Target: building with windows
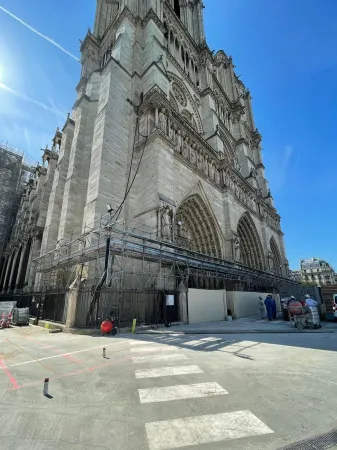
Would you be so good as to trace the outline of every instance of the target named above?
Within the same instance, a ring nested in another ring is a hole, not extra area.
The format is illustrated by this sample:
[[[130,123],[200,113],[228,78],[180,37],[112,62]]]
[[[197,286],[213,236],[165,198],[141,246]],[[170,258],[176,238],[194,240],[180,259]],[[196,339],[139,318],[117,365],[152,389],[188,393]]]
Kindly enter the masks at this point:
[[[311,282],[320,286],[330,284],[337,284],[337,275],[332,267],[327,262],[322,259],[313,257],[313,258],[300,260],[300,265],[301,281],[310,283]]]
[[[81,76],[76,88],[77,96],[73,109],[52,144],[60,147],[48,156],[49,166],[39,177],[48,177],[38,184],[48,190],[48,202],[43,212],[43,229],[31,230],[20,245],[35,249],[27,258],[31,266],[26,270],[24,284],[36,289],[63,282],[68,286],[78,274],[96,284],[102,277],[119,276],[117,286],[138,287],[135,280],[143,286],[161,287],[170,279],[171,290],[182,283],[188,287],[214,289],[231,281],[233,289],[265,289],[286,283],[289,273],[280,220],[265,175],[261,145],[262,137],[255,124],[250,92],[236,74],[232,58],[222,50],[215,53],[209,49],[204,33],[202,1],[196,0],[124,0],[117,2],[98,0],[93,30],[89,30],[81,44]],[[23,260],[12,255],[5,270],[19,269],[14,279],[19,280]],[[105,265],[105,241],[110,232],[112,261]],[[117,221],[120,226],[121,241],[114,239]],[[128,252],[129,262],[121,260]]]

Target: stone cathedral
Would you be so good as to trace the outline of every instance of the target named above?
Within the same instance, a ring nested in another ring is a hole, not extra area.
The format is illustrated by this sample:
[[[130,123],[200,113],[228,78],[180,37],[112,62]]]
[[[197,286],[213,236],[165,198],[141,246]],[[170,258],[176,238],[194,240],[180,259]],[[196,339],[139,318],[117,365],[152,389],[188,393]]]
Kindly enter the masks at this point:
[[[235,73],[232,58],[221,50],[215,53],[209,49],[205,37],[203,19],[203,5],[201,0],[98,0],[93,31],[89,29],[81,45],[81,78],[76,88],[77,96],[73,109],[62,130],[57,132],[52,150],[46,152],[49,163],[48,172],[50,191],[43,229],[41,228],[32,258],[36,257],[77,229],[83,229],[106,211],[107,203],[116,208],[124,201],[121,217],[130,222],[134,221],[155,230],[159,239],[199,253],[230,261],[284,277],[288,277],[288,267],[280,221],[265,177],[260,134],[255,126],[250,92]]]

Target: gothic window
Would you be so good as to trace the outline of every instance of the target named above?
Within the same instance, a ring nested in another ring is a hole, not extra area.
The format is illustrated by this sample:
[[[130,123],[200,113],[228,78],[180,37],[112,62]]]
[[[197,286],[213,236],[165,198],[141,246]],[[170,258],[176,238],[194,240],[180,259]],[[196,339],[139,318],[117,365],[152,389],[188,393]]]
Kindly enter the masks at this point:
[[[174,0],[174,10],[178,17],[181,18],[180,4],[179,0]]]

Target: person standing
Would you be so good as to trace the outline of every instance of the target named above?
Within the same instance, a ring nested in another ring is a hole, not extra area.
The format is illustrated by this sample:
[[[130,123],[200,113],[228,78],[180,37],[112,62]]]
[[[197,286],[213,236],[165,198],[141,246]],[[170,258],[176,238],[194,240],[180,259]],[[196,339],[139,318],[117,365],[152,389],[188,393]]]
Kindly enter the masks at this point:
[[[314,299],[313,300],[309,294],[306,294],[305,297],[305,302],[306,306],[311,307],[317,307],[318,303]]]
[[[261,296],[259,296],[258,299],[258,303],[260,314],[262,320],[265,319],[266,316],[265,311],[265,306],[263,300]]]
[[[274,298],[273,297],[271,298],[272,302],[272,312],[273,320],[277,319],[276,318],[277,310],[276,306],[276,302]]]
[[[268,320],[271,321],[272,321],[273,315],[273,308],[272,295],[270,294],[268,294],[264,302],[264,303],[266,307]]]

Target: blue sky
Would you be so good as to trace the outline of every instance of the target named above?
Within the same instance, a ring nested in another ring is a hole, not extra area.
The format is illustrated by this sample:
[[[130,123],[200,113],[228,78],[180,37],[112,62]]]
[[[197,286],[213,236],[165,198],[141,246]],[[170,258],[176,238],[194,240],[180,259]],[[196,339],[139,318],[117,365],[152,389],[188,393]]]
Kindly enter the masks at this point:
[[[256,125],[263,136],[263,153],[267,176],[276,205],[281,215],[288,257],[292,268],[297,268],[300,257],[321,256],[337,268],[336,224],[337,220],[337,149],[335,135],[337,116],[337,2],[332,0],[204,0],[206,33],[210,48],[216,50],[221,48],[233,58],[237,73],[252,93]],[[40,149],[49,143],[57,126],[63,127],[66,113],[70,111],[75,98],[75,87],[79,80],[80,64],[47,41],[29,30],[0,10],[0,106],[0,138],[24,150],[36,161],[41,155]],[[95,0],[76,0],[71,2],[64,0],[0,0],[0,6],[7,9],[43,34],[53,39],[72,54],[79,57],[79,39],[83,39],[89,26],[94,22]],[[4,85],[13,91],[8,92]]]

